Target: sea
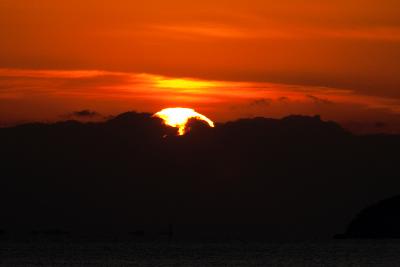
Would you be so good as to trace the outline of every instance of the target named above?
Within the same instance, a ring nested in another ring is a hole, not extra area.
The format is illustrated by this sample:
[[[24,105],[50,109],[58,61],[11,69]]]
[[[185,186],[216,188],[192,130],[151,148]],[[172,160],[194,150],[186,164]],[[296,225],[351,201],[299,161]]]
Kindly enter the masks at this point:
[[[291,241],[279,242],[275,241],[253,242],[246,242],[242,240],[218,241],[207,240],[209,241],[147,240],[111,239],[107,240],[72,240],[60,238],[56,239],[8,240],[0,240],[0,266],[161,266],[297,266],[400,266],[400,240],[340,240],[318,241]]]

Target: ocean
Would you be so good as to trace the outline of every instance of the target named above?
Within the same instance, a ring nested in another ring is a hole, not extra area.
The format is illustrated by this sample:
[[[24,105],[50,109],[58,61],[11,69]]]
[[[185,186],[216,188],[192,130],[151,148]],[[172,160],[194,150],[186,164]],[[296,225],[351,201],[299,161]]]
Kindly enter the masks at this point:
[[[0,266],[161,266],[296,266],[400,266],[400,240],[348,240],[285,242],[271,242],[215,241],[191,241],[149,241],[123,240],[117,239],[104,241],[100,240],[95,241],[83,240],[56,240],[43,239],[37,240],[1,241],[0,254]]]

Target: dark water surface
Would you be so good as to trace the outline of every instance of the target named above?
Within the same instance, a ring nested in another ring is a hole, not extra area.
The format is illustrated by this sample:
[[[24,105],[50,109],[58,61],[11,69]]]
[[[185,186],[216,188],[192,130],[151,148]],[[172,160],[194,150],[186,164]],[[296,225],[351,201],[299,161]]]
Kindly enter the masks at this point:
[[[292,242],[248,243],[236,241],[228,242],[191,242],[129,241],[123,240],[101,241],[82,241],[40,240],[28,241],[0,241],[0,266],[7,266],[400,266],[400,240],[374,240],[332,241]]]

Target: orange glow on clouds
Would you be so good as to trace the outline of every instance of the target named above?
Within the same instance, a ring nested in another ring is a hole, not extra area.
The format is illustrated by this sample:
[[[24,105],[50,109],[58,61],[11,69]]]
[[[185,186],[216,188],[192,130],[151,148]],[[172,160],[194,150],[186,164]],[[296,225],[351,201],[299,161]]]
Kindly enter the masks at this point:
[[[53,121],[65,118],[65,114],[86,109],[93,110],[106,117],[110,115],[133,110],[153,113],[166,106],[179,107],[192,107],[203,114],[210,114],[216,120],[221,122],[246,117],[260,116],[277,118],[293,114],[313,115],[318,114],[324,119],[334,120],[339,122],[352,121],[369,121],[372,125],[376,122],[398,121],[400,126],[400,101],[395,98],[385,97],[381,95],[362,94],[361,92],[346,88],[341,88],[277,83],[257,82],[242,82],[180,77],[172,77],[150,74],[93,70],[36,70],[0,69],[0,125],[12,125],[18,123],[32,121]]]
[[[174,127],[178,128],[178,134],[183,136],[186,132],[186,125],[189,120],[189,119],[193,118],[207,122],[207,123],[210,127],[214,127],[214,122],[205,116],[199,113],[192,109],[188,108],[166,108],[156,113],[154,116],[158,117],[164,120],[165,124]]]
[[[279,84],[309,85],[352,90],[363,95],[377,95],[397,101],[400,97],[400,60],[400,3],[394,0],[375,1],[346,0],[328,1],[306,0],[255,0],[219,1],[211,0],[193,1],[171,0],[130,1],[126,0],[102,1],[100,6],[95,0],[78,1],[30,0],[1,0],[0,5],[0,68],[49,69],[49,74],[74,75],[68,71],[61,73],[59,69],[79,70],[84,69],[94,69],[116,70],[127,73],[151,73],[170,76],[151,88],[187,90],[193,92],[202,92],[199,88],[216,87],[205,82],[210,80],[229,81],[271,82]],[[168,99],[193,99],[187,96],[175,96]],[[78,76],[90,76],[96,73],[74,73]],[[202,81],[194,79],[182,81],[183,77],[202,78]]]
[[[196,89],[209,88],[216,87],[218,84],[215,82],[197,80],[189,79],[173,79],[158,77],[153,78],[156,82],[156,86],[160,88],[182,89]]]

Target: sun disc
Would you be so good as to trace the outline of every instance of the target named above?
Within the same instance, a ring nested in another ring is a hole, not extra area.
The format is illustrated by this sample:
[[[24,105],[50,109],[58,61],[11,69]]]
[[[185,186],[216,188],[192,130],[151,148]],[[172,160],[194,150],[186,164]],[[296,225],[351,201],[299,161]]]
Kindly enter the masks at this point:
[[[186,132],[186,125],[189,119],[193,118],[204,121],[211,127],[214,127],[214,122],[205,116],[197,112],[193,109],[187,108],[166,108],[154,114],[154,116],[158,117],[164,120],[164,123],[169,126],[178,128],[178,134],[183,136]]]

